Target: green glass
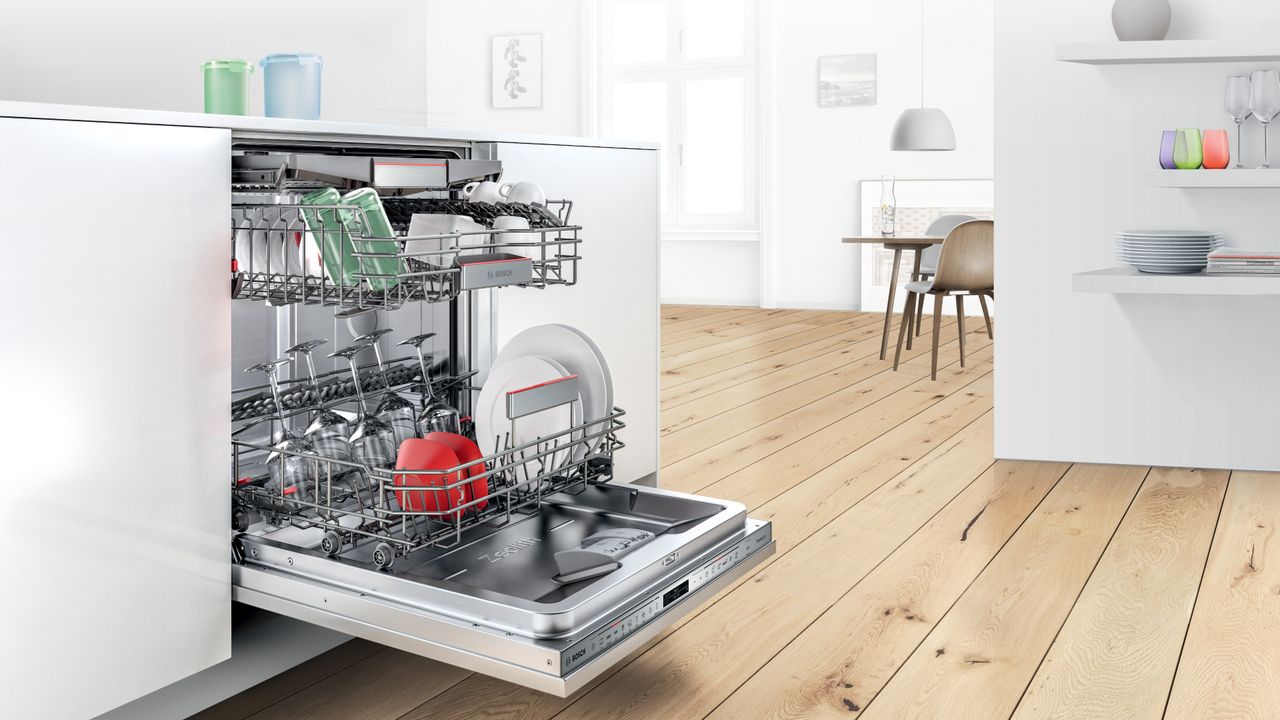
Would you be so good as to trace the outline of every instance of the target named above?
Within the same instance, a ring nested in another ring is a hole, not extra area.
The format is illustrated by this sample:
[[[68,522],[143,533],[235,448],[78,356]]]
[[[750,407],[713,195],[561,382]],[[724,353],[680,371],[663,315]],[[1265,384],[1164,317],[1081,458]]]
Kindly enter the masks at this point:
[[[1200,129],[1179,128],[1174,143],[1174,164],[1178,169],[1187,170],[1199,169],[1203,163],[1203,150]]]
[[[342,204],[358,206],[363,212],[364,223],[356,222],[352,228],[358,232],[362,230],[365,237],[395,239],[395,233],[386,214],[377,191],[372,188],[362,188],[348,193],[341,198]],[[401,260],[397,258],[370,258],[365,260],[367,273],[392,276],[406,271]],[[399,251],[399,242],[360,242],[361,251],[393,254]],[[396,277],[368,278],[369,286],[376,290],[387,290],[399,283]]]
[[[361,282],[357,275],[360,271],[359,260],[352,255],[354,250],[349,229],[354,222],[351,211],[327,208],[316,210],[304,210],[303,215],[309,230],[319,238],[322,249],[324,267],[330,281],[346,287],[355,287]],[[337,190],[331,187],[310,192],[300,200],[302,205],[339,205],[343,202]]]
[[[204,112],[212,114],[238,115],[243,116],[248,114],[248,108],[250,89],[250,78],[255,67],[247,61],[236,59],[206,61],[202,66],[204,82]]]

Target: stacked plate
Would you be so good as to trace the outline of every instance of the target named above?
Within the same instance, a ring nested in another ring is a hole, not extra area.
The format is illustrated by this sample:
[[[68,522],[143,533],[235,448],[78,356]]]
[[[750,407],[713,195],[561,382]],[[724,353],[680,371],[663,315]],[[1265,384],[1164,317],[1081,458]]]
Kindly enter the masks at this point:
[[[1143,272],[1156,273],[1194,273],[1205,269],[1208,264],[1207,255],[1222,244],[1222,236],[1218,233],[1194,231],[1164,230],[1141,230],[1116,233],[1116,258]]]

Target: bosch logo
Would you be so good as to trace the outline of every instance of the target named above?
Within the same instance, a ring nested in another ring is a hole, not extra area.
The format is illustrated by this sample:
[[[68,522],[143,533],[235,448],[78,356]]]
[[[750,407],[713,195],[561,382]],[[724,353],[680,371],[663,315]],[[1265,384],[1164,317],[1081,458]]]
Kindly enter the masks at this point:
[[[512,270],[508,269],[501,270],[489,270],[487,273],[487,278],[491,280],[497,278],[504,278],[512,276]]]

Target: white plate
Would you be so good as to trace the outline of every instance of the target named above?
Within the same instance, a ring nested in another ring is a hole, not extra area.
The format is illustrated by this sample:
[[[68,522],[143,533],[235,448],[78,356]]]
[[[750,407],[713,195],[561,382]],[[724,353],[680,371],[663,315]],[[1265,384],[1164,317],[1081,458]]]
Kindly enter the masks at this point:
[[[1136,231],[1119,231],[1115,235],[1133,237],[1184,238],[1220,237],[1222,233],[1201,231],[1171,230],[1138,230]]]
[[[1135,240],[1131,239],[1117,238],[1116,241],[1119,244],[1149,246],[1178,247],[1203,247],[1207,246],[1220,245],[1221,241],[1216,240],[1178,241],[1148,240]]]
[[[1190,252],[1173,252],[1153,250],[1139,250],[1118,248],[1117,253],[1139,256],[1164,257],[1198,257],[1203,258],[1207,257],[1210,251]]]
[[[483,454],[490,455],[500,448],[518,446],[565,432],[574,425],[580,416],[579,403],[559,406],[513,420],[508,419],[506,413],[506,398],[508,393],[538,385],[565,377],[567,370],[548,358],[526,355],[495,364],[480,393],[473,416],[475,423],[477,440]],[[562,466],[569,461],[571,455],[567,451],[554,453],[550,457],[554,467]],[[521,471],[517,481],[525,481],[537,470],[533,467],[528,477]],[[536,454],[537,450],[531,449],[526,454]]]
[[[1196,267],[1165,266],[1159,265],[1134,265],[1133,267],[1143,272],[1159,274],[1190,274],[1200,272],[1206,266]]]
[[[588,421],[604,418],[612,413],[614,398],[612,378],[607,361],[598,346],[583,332],[570,326],[561,324],[548,324],[527,329],[519,333],[508,342],[497,356],[497,364],[523,355],[541,355],[561,363],[570,373],[579,376],[584,418]],[[575,453],[575,459],[580,459],[597,447],[602,438],[596,438]],[[588,433],[600,432],[601,426],[588,427]]]
[[[1132,259],[1141,261],[1178,263],[1187,262],[1207,262],[1207,256],[1203,255],[1197,257],[1191,256],[1141,255],[1143,254],[1122,253],[1117,253],[1117,257]]]

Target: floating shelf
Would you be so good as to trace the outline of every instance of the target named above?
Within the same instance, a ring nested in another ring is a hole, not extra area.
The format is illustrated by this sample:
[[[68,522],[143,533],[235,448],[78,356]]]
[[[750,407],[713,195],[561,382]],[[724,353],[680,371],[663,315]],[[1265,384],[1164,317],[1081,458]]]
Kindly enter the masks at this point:
[[[1212,40],[1119,41],[1084,43],[1061,43],[1056,46],[1056,59],[1060,61],[1094,65],[1245,62],[1268,62],[1280,60],[1280,39],[1266,39],[1238,38]]]
[[[1153,187],[1176,188],[1280,188],[1280,169],[1240,169],[1202,170],[1146,170],[1145,175],[1147,185]]]
[[[1250,275],[1230,275],[1201,273],[1168,275],[1144,273],[1132,268],[1124,267],[1077,273],[1073,275],[1073,291],[1077,293],[1144,294],[1151,295],[1204,295],[1239,296],[1280,295],[1280,276]]]

